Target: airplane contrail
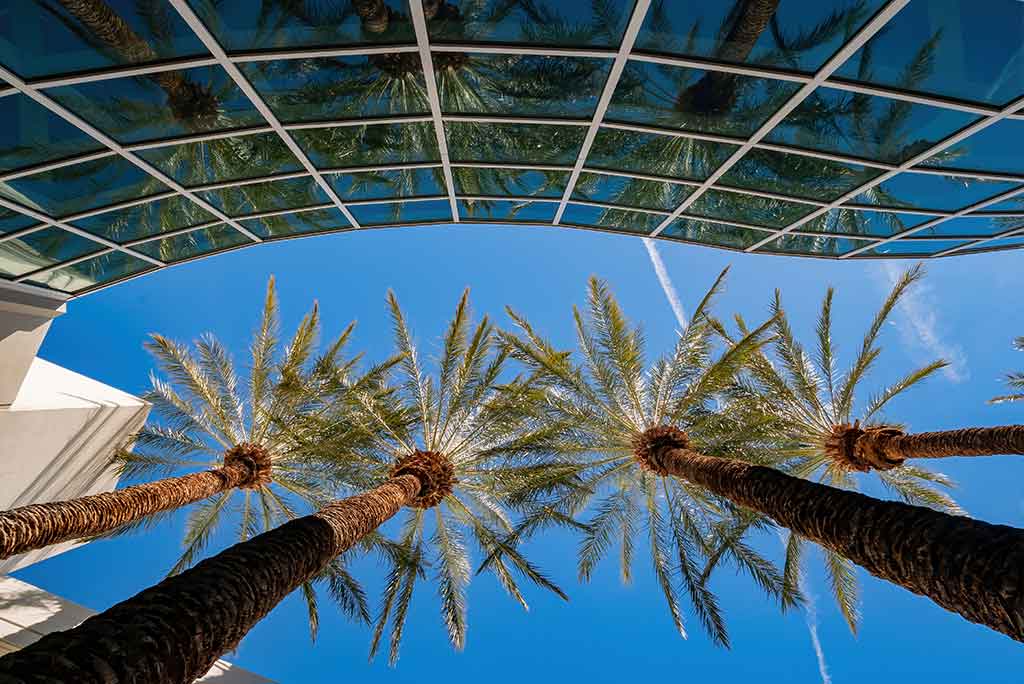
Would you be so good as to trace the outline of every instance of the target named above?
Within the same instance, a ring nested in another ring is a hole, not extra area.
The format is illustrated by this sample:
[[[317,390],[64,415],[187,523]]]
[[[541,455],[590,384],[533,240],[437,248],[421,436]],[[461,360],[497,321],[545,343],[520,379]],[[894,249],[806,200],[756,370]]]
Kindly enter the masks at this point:
[[[681,329],[686,327],[686,318],[684,310],[678,295],[668,275],[664,264],[653,240],[649,238],[642,238],[655,271],[658,280],[662,288]]]

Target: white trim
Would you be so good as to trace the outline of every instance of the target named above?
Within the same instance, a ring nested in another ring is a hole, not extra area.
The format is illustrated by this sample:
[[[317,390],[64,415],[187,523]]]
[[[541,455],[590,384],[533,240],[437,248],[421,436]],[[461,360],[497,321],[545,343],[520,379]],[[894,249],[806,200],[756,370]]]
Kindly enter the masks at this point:
[[[166,62],[144,65],[131,65],[100,71],[94,71],[86,73],[29,80],[28,82],[31,87],[38,90],[66,86],[77,85],[119,78],[135,77],[208,66],[216,66],[217,61],[210,57],[189,57]]]

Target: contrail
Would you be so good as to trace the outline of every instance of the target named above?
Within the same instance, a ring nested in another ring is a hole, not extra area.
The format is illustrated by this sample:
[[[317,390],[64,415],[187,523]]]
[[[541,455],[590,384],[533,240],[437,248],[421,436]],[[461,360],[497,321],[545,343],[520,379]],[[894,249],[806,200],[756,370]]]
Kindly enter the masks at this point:
[[[686,324],[686,318],[682,304],[676,291],[668,275],[664,264],[653,240],[649,238],[642,238],[655,271],[658,280],[669,302],[680,328],[685,328]]]
[[[814,599],[806,590],[806,583],[801,578],[801,593],[803,593],[807,601],[807,605],[805,609],[806,617],[806,622],[816,656],[820,676],[822,680],[822,684],[831,684],[831,678],[828,672],[825,656],[818,634],[816,609]]]

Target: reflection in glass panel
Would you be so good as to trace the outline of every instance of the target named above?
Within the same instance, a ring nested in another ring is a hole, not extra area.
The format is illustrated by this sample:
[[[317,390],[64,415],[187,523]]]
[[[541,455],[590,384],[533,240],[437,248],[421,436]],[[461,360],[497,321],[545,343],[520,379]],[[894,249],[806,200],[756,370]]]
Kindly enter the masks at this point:
[[[766,136],[771,141],[803,148],[839,153],[872,160],[898,164],[922,152],[978,119],[976,115],[888,98],[819,87]]]
[[[428,19],[429,36],[432,42],[503,43],[576,47],[585,46],[618,47],[633,5],[633,0],[608,0],[601,2],[566,2],[562,0],[532,0],[528,2],[509,2],[505,0],[453,0],[449,2],[424,2],[424,9]]]
[[[263,238],[268,239],[286,237],[301,234],[350,229],[351,225],[342,213],[335,208],[299,212],[242,221],[244,227]]]
[[[392,53],[394,54],[253,62],[241,66],[248,79],[282,122],[287,123],[429,113],[421,62],[417,53]]]
[[[995,251],[1003,249],[1007,249],[1018,248],[1024,246],[1024,237],[1014,237],[995,240],[978,245],[978,247],[970,249],[965,249],[957,253],[971,253],[985,251]]]
[[[525,55],[496,55],[440,52],[433,55],[442,109],[445,113],[475,113],[514,116],[541,116],[563,118],[588,118],[592,116],[612,62],[606,59]]]
[[[431,123],[382,124],[336,127],[292,131],[291,135],[317,168],[333,168],[411,162],[440,161],[436,136]]]
[[[586,162],[587,166],[591,167],[695,180],[704,180],[720,166],[738,147],[728,144],[707,142],[687,138],[606,128],[602,128],[598,132]]]
[[[134,250],[160,260],[171,263],[248,243],[250,239],[229,225],[223,223],[205,228],[157,240],[153,240],[134,246]]]
[[[649,10],[636,43],[637,50],[702,57],[730,63],[751,63],[807,72],[815,71],[883,4],[881,0],[815,0],[774,0],[770,2],[751,2],[744,0],[656,0]]]
[[[357,221],[364,226],[394,224],[448,222],[452,220],[450,203],[446,200],[428,200],[400,203],[390,203],[367,205],[355,205],[348,208]]]
[[[32,218],[0,206],[0,235],[22,229],[39,222]]]
[[[757,252],[774,253],[799,254],[814,256],[828,256],[837,257],[871,243],[842,238],[826,236],[813,236],[788,234],[759,248]]]
[[[214,220],[214,216],[209,213],[187,198],[178,196],[163,199],[81,219],[75,221],[75,226],[114,241],[121,243],[203,223]]]
[[[851,164],[842,163],[800,155],[752,149],[723,175],[720,181],[721,185],[771,192],[820,201],[831,201],[883,173],[880,169]]]
[[[329,203],[329,197],[311,177],[298,178],[245,185],[214,190],[203,191],[197,194],[232,217],[266,211],[297,208]]]
[[[1021,58],[1020,46],[1024,43],[1024,3],[1008,0],[987,2],[980,6],[968,0],[910,2],[878,33],[837,71],[840,77],[945,96],[1002,105],[1024,94],[1024,62]]]
[[[558,202],[550,201],[520,201],[498,200],[459,200],[459,207],[460,217],[464,220],[551,223],[558,208]]]
[[[78,292],[85,289],[131,276],[155,268],[152,264],[136,257],[117,251],[112,251],[67,267],[57,269],[28,279],[29,282],[70,293]]]
[[[104,0],[100,2],[44,2],[18,0],[4,3],[0,15],[0,62],[23,77],[31,78],[132,64],[150,63],[170,59],[208,54],[202,44],[181,18],[169,5],[133,0]]]
[[[276,133],[264,133],[224,138],[141,150],[137,154],[182,184],[191,186],[259,177],[302,170],[303,167]]]
[[[105,249],[103,245],[78,235],[54,227],[50,227],[29,233],[23,236],[0,243],[0,274],[8,276],[17,276]]]
[[[586,127],[561,125],[446,122],[445,127],[450,156],[453,162],[498,162],[572,165],[576,160],[586,131]]]
[[[415,44],[415,37],[406,3],[400,0],[384,0],[380,2],[360,2],[356,0],[332,0],[328,2],[296,2],[292,0],[262,0],[258,2],[221,2],[217,0],[188,0],[190,4],[227,50],[234,51],[344,45],[349,46],[376,44]]]
[[[0,98],[0,172],[28,167],[80,154],[99,150],[104,147],[92,138],[26,96],[18,93]]]
[[[569,203],[566,207],[561,222],[570,225],[591,226],[605,228],[613,231],[648,235],[664,220],[665,216],[615,209],[609,209]]]
[[[914,237],[924,237],[933,235],[947,237],[988,237],[1004,233],[1024,227],[1024,217],[1012,217],[996,216],[992,217],[970,216],[952,218],[914,234]]]
[[[923,162],[924,166],[1021,174],[1021,160],[1024,155],[1024,121],[1004,119],[983,129],[964,140]]]
[[[452,169],[456,187],[458,194],[474,196],[527,196],[561,198],[570,175],[569,171],[541,171],[517,169],[456,167]]]
[[[1024,194],[1019,194],[1015,196],[987,206],[978,213],[994,212],[998,211],[1007,212],[1024,213]]]
[[[694,191],[693,187],[673,183],[629,178],[603,174],[581,173],[573,192],[573,199],[578,199],[629,206],[670,211],[674,209]]]
[[[365,172],[353,174],[333,174],[324,176],[344,202],[349,201],[439,195],[446,195],[442,170],[438,168],[409,169]]]
[[[265,124],[265,120],[252,106],[248,99],[221,67],[201,67],[186,70],[161,72],[150,76],[113,79],[48,89],[47,94],[120,142],[134,142],[221,130],[241,128]]]
[[[708,221],[681,218],[672,222],[659,236],[669,238],[736,249],[744,249],[766,238],[770,233],[756,230],[726,225]]]
[[[917,173],[901,173],[855,197],[848,203],[897,208],[913,208],[947,210],[957,210],[1002,193],[1020,184],[1010,182]]]
[[[833,233],[857,236],[865,236],[883,238],[901,233],[934,218],[930,216],[880,211],[858,211],[847,209],[833,209],[798,227],[798,232]]]
[[[970,241],[960,240],[924,240],[914,241],[905,239],[886,243],[863,253],[864,256],[898,256],[902,257],[927,256],[970,243]]]
[[[709,133],[746,137],[753,133],[800,88],[796,83],[632,61],[628,63],[616,89],[605,119],[611,121],[629,122]]]
[[[0,185],[0,194],[22,204],[56,217],[65,216],[121,202],[167,192],[169,188],[120,156],[111,156],[92,161],[84,162],[8,181]]]
[[[739,222],[778,228],[785,227],[814,210],[813,206],[731,192],[708,190],[694,201],[686,210],[687,214],[708,218]]]

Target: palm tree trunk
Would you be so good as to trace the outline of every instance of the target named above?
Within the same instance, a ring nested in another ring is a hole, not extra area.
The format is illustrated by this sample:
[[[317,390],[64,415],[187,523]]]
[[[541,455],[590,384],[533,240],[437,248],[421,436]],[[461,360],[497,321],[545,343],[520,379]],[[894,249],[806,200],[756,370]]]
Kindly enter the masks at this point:
[[[50,634],[27,648],[0,659],[0,680],[6,683],[36,682],[43,672],[48,680],[86,684],[187,684],[206,673],[220,655],[236,646],[247,632],[286,596],[321,570],[328,562],[382,524],[419,494],[420,482],[414,475],[401,475],[368,492],[335,502],[316,513],[293,521],[230,548],[179,575],[171,577],[69,630]]]
[[[231,463],[215,469],[65,501],[29,505],[0,513],[0,559],[58,543],[107,533],[123,525],[162,511],[173,509],[201,500],[230,489],[248,484],[253,478],[253,470],[242,463]]]
[[[953,456],[984,456],[1010,454],[1024,454],[1024,425],[1016,425],[987,428],[970,428],[946,431],[906,434],[898,428],[883,425],[860,428],[860,423],[835,425],[824,451],[843,468],[864,472],[872,470],[889,470],[900,466],[909,458],[941,458]]]
[[[699,485],[735,503],[772,517],[777,523],[853,561],[872,574],[928,597],[944,608],[1024,642],[1024,530],[946,514],[926,508],[881,500],[789,476],[773,469],[732,460],[707,457],[691,450],[668,447],[657,448],[650,458],[656,467]]]

